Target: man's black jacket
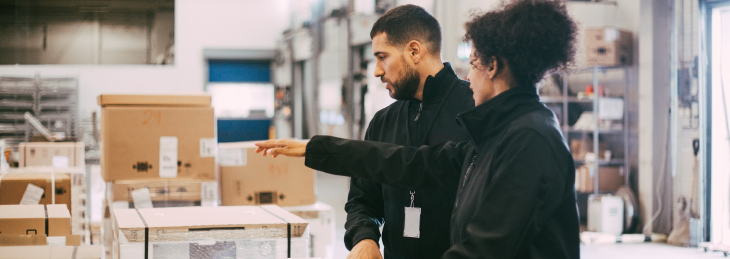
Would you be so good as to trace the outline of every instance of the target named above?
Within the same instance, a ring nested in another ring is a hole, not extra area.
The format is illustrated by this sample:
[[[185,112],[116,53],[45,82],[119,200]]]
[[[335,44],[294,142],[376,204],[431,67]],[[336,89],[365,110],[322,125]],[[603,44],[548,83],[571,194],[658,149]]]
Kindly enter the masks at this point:
[[[385,222],[383,233],[384,254],[386,259],[415,258],[437,258],[449,248],[449,223],[456,193],[454,188],[447,188],[443,186],[433,186],[415,189],[414,206],[421,207],[420,238],[403,238],[404,222],[404,208],[410,206],[411,190],[352,177],[348,201],[345,208],[347,215],[345,243],[349,250],[362,239],[371,239],[377,242],[381,235],[379,229],[380,223]],[[414,147],[432,144],[450,140],[456,142],[468,140],[466,133],[460,128],[455,119],[457,114],[474,107],[473,97],[467,81],[459,80],[449,63],[445,63],[444,68],[433,77],[428,77],[424,85],[423,102],[417,100],[397,101],[376,113],[369,126],[365,136],[366,140],[390,143]]]
[[[354,141],[318,136],[313,137],[307,146],[305,164],[312,168],[330,173],[362,178],[393,185],[402,188],[427,188],[445,186],[458,190],[456,204],[452,212],[451,227],[451,246],[441,258],[498,258],[502,259],[523,258],[579,258],[579,224],[574,187],[575,165],[553,113],[540,103],[533,87],[517,87],[504,92],[475,108],[460,114],[458,120],[472,140],[460,143],[445,142],[429,147],[406,147],[383,143]]]

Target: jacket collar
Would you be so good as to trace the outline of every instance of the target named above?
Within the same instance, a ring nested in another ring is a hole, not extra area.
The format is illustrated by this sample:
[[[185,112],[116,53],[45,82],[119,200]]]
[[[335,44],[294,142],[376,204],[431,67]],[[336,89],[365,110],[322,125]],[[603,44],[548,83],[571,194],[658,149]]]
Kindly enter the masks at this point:
[[[473,108],[462,113],[457,116],[457,121],[467,132],[476,144],[500,132],[514,120],[523,115],[545,106],[539,100],[535,86],[522,86],[512,88]]]
[[[425,82],[423,92],[423,103],[426,104],[438,103],[444,99],[451,85],[453,78],[456,78],[456,74],[451,66],[449,62],[445,62],[443,68],[434,76],[428,76]]]

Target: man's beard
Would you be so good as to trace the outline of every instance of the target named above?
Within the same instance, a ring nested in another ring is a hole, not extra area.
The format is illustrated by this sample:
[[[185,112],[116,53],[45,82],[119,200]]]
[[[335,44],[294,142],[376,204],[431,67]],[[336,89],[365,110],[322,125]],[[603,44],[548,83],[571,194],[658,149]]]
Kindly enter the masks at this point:
[[[405,58],[402,58],[403,63],[405,66],[402,71],[402,75],[400,79],[395,82],[389,82],[393,90],[390,94],[391,97],[397,100],[409,100],[414,98],[419,86],[420,82],[420,75],[419,71],[406,62]]]

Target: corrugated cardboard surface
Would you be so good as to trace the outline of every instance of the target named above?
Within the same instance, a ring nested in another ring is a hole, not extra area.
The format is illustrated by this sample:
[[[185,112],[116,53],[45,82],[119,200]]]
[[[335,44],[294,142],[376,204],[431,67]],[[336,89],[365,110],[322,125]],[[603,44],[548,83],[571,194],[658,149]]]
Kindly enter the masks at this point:
[[[128,180],[114,181],[112,184],[112,201],[134,201],[130,193],[134,190],[147,187],[150,191],[150,197],[152,201],[201,201],[201,183],[212,180],[177,179],[170,180],[166,179],[152,179],[148,180]]]
[[[34,259],[98,259],[102,257],[102,247],[98,245],[92,245],[88,246],[16,246],[0,247],[0,259],[10,258],[15,259],[19,258]]]
[[[612,192],[618,189],[618,187],[622,186],[624,182],[624,175],[621,173],[622,167],[616,166],[601,166],[598,171],[599,177],[599,192]],[[583,192],[594,192],[594,177],[591,177],[589,168],[585,166],[581,166],[576,169],[576,191]]]
[[[65,205],[0,205],[0,234],[26,235],[31,234],[48,234],[48,236],[64,236],[71,235],[70,222],[70,213]],[[48,216],[48,233],[46,233],[46,219]]]
[[[19,144],[19,154],[20,156],[19,167],[34,166],[53,166],[53,156],[64,156],[68,158],[68,167],[77,167],[85,165],[84,144],[83,142],[25,142]]]
[[[129,107],[109,106],[102,109],[102,153],[101,158],[102,176],[106,181],[149,179],[159,178],[160,144],[160,137],[177,137],[178,143],[178,170],[176,179],[215,179],[215,162],[214,157],[201,157],[200,146],[201,139],[215,138],[215,121],[213,108],[207,107],[192,107],[186,108],[164,107]]]
[[[44,189],[44,195],[38,204],[53,204],[51,174],[49,173],[18,173],[16,174],[6,174],[0,181],[0,204],[5,205],[15,205],[19,204],[29,184],[32,184]],[[55,204],[66,204],[68,209],[71,210],[71,177],[69,173],[55,173],[53,177],[55,181]]]
[[[48,236],[64,236],[71,235],[71,230],[70,219],[71,215],[68,209],[65,205],[52,205],[46,205],[48,221]]]
[[[44,205],[0,205],[0,234],[22,235],[35,234],[45,234],[45,218],[46,220]]]
[[[633,61],[633,43],[632,34],[629,32],[612,28],[597,28],[595,29],[587,29],[585,32],[585,39],[584,44],[585,49],[586,65],[591,66],[612,66],[631,65]],[[606,40],[605,35],[605,30],[618,30],[619,36],[617,40]]]
[[[239,149],[245,151],[246,161],[245,165],[231,166],[221,165],[221,200],[223,205],[246,205],[275,204],[281,206],[291,206],[308,205],[316,203],[315,184],[315,171],[304,166],[304,158],[296,158],[281,156],[275,158],[255,153],[254,142],[240,142],[236,143],[225,143],[219,144],[219,153],[224,149]]]
[[[136,95],[114,94],[104,94],[99,96],[97,100],[99,105],[103,106],[116,105],[130,105],[153,106],[211,106],[211,96],[203,94],[193,95]]]
[[[176,240],[188,233],[193,233],[203,231],[209,231],[205,235],[211,238],[216,238],[216,234],[223,233],[227,230],[236,229],[243,231],[268,231],[283,230],[276,233],[283,233],[283,236],[267,236],[267,238],[286,238],[287,224],[291,224],[291,237],[301,237],[307,226],[307,221],[288,212],[275,205],[268,205],[264,206],[240,206],[206,207],[155,208],[149,209],[114,209],[114,217],[116,221],[115,228],[122,232],[130,242],[144,242],[144,230],[146,225],[149,229],[149,242],[170,241],[184,241],[188,239]],[[234,235],[227,238],[236,238]],[[140,214],[145,220],[140,219]]]
[[[35,235],[20,235],[4,234],[0,234],[0,246],[33,246],[46,245],[46,241],[47,237],[43,234]]]

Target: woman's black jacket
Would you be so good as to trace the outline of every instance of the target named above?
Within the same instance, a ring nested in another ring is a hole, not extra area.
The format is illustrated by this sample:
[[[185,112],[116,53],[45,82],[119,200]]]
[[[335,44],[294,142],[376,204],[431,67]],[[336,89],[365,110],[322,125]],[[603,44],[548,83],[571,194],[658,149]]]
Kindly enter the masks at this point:
[[[444,142],[433,146],[407,147],[384,143],[348,140],[324,136],[314,136],[307,146],[305,163],[308,167],[330,173],[363,178],[404,188],[441,187],[457,189],[457,199],[451,218],[451,247],[441,258],[579,258],[579,223],[574,184],[575,169],[574,162],[553,113],[540,102],[534,87],[515,87],[500,94],[486,102],[459,115],[457,119],[472,141],[462,143]],[[420,225],[422,229],[430,226]]]

